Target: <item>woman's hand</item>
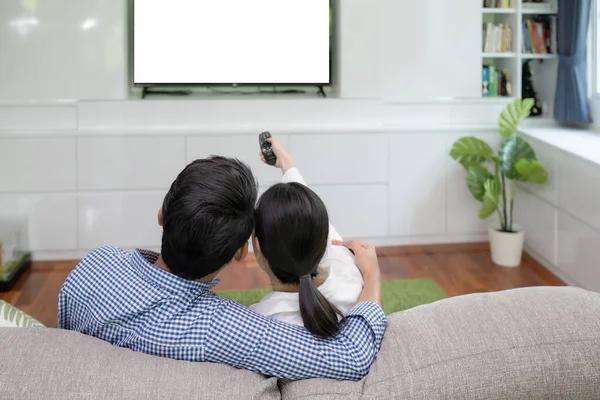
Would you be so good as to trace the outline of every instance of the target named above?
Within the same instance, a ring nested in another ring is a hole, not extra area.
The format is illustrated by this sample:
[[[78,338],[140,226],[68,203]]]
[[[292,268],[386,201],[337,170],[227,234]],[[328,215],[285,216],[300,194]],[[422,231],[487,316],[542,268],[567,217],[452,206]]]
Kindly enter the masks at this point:
[[[363,276],[367,275],[374,272],[379,273],[379,266],[375,246],[367,243],[355,240],[343,241],[334,240],[332,244],[346,247],[354,253],[356,264]]]
[[[364,284],[362,292],[357,302],[368,301],[381,305],[381,279],[379,266],[375,246],[357,240],[343,241],[334,240],[332,243],[335,245],[345,246],[353,252],[355,256],[355,262],[363,277]]]
[[[294,162],[292,158],[279,141],[271,137],[266,140],[272,145],[272,149],[277,159],[275,167],[280,168],[284,175],[289,169],[294,167]],[[266,163],[264,156],[261,151],[260,156],[261,160]]]

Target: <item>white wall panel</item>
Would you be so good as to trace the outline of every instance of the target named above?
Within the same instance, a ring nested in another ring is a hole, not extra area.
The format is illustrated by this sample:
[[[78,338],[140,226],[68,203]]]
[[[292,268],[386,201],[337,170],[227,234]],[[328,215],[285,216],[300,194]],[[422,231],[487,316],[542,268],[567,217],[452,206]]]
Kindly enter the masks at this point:
[[[85,137],[77,140],[78,179],[78,190],[161,189],[167,190],[180,171],[185,167],[186,151],[184,137],[97,137],[93,138]]]
[[[75,138],[0,138],[0,192],[61,191],[75,189],[76,164],[75,159]]]
[[[446,160],[447,156],[445,134],[421,134],[392,135],[390,145],[390,180],[389,184],[390,230],[391,235],[413,235],[438,234],[446,232],[447,199],[446,192]]]
[[[360,183],[386,183],[388,179],[389,143],[389,136],[373,133],[366,135],[355,134],[295,135],[291,136],[289,149],[298,167],[309,184]]]
[[[327,206],[330,219],[340,234],[346,238],[365,238],[386,236],[388,232],[388,211],[387,194],[388,190],[386,185],[359,185],[337,186],[330,186],[311,187],[322,199]]]
[[[187,157],[186,164],[198,158],[203,158],[212,155],[217,155],[237,158],[246,163],[250,166],[261,185],[269,185],[281,181],[282,174],[280,169],[268,165],[262,162],[259,155],[260,151],[257,133],[257,136],[245,135],[201,136],[187,137]],[[289,138],[285,135],[278,135],[277,138],[284,146],[289,147]]]
[[[22,218],[27,221],[26,225],[27,229],[26,236],[30,251],[68,250],[77,249],[77,206],[76,197],[72,194],[12,194],[10,195],[0,195],[0,221],[3,217],[12,218]]]
[[[158,224],[157,215],[166,192],[125,192],[80,194],[78,200],[79,223],[78,227],[79,247],[83,249],[91,249],[105,245],[114,245],[127,248],[140,247],[155,247],[160,245],[162,229]]]

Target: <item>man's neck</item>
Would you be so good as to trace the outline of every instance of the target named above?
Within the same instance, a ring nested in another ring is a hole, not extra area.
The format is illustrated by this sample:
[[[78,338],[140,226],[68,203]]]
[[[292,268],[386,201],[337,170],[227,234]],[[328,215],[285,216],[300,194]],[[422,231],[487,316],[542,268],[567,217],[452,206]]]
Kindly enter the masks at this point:
[[[172,273],[168,267],[164,262],[161,255],[160,257],[160,254],[154,265],[163,270],[167,272],[172,274]],[[216,272],[199,279],[198,279],[194,281],[209,283],[207,282],[212,282],[217,276],[219,271]]]

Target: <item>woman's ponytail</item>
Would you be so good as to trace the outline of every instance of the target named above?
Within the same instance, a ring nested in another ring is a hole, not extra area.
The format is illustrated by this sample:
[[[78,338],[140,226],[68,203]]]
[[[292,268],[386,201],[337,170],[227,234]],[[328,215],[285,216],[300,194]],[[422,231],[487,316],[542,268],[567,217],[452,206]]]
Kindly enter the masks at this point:
[[[305,327],[313,334],[325,338],[335,336],[339,331],[341,322],[339,317],[343,318],[343,314],[320,293],[309,274],[300,278],[299,299],[300,312]]]

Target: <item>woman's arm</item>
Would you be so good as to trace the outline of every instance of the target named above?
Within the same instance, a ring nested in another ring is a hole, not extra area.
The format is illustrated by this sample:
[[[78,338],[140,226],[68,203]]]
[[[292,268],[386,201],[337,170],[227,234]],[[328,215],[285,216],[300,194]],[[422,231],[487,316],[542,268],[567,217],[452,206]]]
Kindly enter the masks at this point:
[[[364,284],[362,292],[357,303],[368,301],[381,305],[381,279],[377,256],[375,247],[370,244],[354,240],[349,241],[333,241],[334,245],[347,247],[354,253],[356,264],[360,271],[363,277]]]
[[[273,151],[277,158],[275,166],[281,169],[283,174],[282,182],[285,183],[296,182],[308,187],[306,182],[299,171],[295,166],[294,160],[281,144],[280,142],[273,138],[267,139],[267,140],[272,146]],[[329,240],[343,240],[341,236],[332,224],[329,224]],[[261,160],[265,161],[261,152]]]

